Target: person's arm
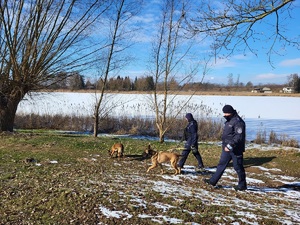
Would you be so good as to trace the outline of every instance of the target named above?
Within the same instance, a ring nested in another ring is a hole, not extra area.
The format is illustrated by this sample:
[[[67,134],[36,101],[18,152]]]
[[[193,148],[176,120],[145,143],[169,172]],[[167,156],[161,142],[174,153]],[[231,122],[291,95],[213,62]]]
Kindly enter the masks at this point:
[[[197,130],[197,124],[194,123],[196,122],[193,122],[191,127],[190,127],[191,143],[190,142],[191,147],[196,147],[197,143],[197,135],[198,137]]]
[[[245,133],[245,128],[244,123],[240,122],[237,122],[234,126],[233,128],[232,139],[225,147],[224,151],[233,151],[234,148],[242,141],[243,141],[244,131]]]

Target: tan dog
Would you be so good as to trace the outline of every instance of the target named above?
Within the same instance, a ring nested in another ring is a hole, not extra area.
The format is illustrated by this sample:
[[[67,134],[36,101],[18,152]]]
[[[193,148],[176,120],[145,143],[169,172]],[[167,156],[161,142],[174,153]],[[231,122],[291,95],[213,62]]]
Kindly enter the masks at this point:
[[[175,175],[181,173],[181,168],[178,167],[177,164],[181,155],[171,152],[157,152],[151,149],[150,145],[149,144],[148,149],[145,150],[146,154],[152,155],[151,159],[152,163],[152,165],[148,168],[147,172],[148,172],[152,169],[157,168],[155,167],[160,166],[161,170],[161,174],[165,173],[164,172],[162,165],[162,163],[170,161],[171,165],[174,169],[175,171]]]
[[[117,158],[123,157],[124,153],[124,148],[123,144],[119,143],[115,143],[111,148],[110,152],[110,156],[112,157],[116,156],[114,157],[119,157]]]

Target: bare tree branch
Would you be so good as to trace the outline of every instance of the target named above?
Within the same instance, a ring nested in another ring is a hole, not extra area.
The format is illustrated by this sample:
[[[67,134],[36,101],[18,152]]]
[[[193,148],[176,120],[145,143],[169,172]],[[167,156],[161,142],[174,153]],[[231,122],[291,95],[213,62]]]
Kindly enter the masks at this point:
[[[98,133],[99,120],[101,119],[101,114],[103,117],[103,112],[108,112],[105,108],[105,95],[108,78],[115,72],[122,68],[131,60],[131,56],[126,56],[125,50],[131,46],[130,38],[133,34],[133,30],[128,26],[128,22],[139,12],[139,8],[140,4],[136,1],[128,0],[115,0],[112,4],[109,10],[106,18],[109,23],[109,30],[108,34],[105,38],[106,47],[100,52],[101,56],[97,58],[99,67],[99,80],[101,80],[100,85],[100,92],[99,96],[97,96],[93,114],[94,120],[94,137],[97,137]],[[112,109],[113,107],[109,108]]]
[[[174,106],[175,99],[179,91],[175,92],[170,90],[170,82],[175,79],[178,71],[182,72],[182,67],[184,59],[187,58],[192,46],[188,41],[187,37],[184,34],[183,23],[185,19],[186,1],[172,0],[165,0],[162,4],[163,7],[161,11],[162,14],[159,26],[157,38],[154,42],[152,56],[152,68],[151,75],[154,81],[154,88],[153,95],[151,95],[150,103],[155,113],[156,126],[159,133],[159,138],[160,142],[164,142],[164,137],[169,128],[172,123],[181,113],[193,95],[189,96],[183,104]],[[182,80],[190,80],[193,76],[196,70],[194,67]],[[157,87],[163,86],[162,91]]]
[[[199,9],[196,17],[187,21],[190,30],[195,34],[205,34],[212,38],[214,45],[212,46],[216,54],[218,54],[224,49],[228,52],[228,56],[243,46],[244,50],[248,50],[257,55],[256,50],[253,46],[253,42],[273,40],[267,52],[269,57],[274,53],[279,53],[275,51],[276,43],[281,42],[283,45],[288,44],[300,48],[299,35],[295,37],[290,37],[285,34],[285,28],[281,23],[290,16],[290,12],[294,10],[293,5],[294,0],[255,0],[251,1],[245,0],[240,1],[230,0],[218,2],[218,4],[214,4],[210,1],[199,1]],[[265,22],[269,27],[273,27],[273,31],[262,31],[258,29],[258,25]]]
[[[1,89],[0,94],[0,130],[7,130],[12,131],[15,114],[18,104],[22,100],[26,93],[37,90],[54,81],[54,77],[61,73],[71,73],[77,70],[81,70],[83,66],[91,62],[91,51],[88,51],[86,39],[88,36],[88,29],[107,8],[107,1],[98,0],[84,1],[74,0],[68,1],[62,0],[0,0],[0,85]]]

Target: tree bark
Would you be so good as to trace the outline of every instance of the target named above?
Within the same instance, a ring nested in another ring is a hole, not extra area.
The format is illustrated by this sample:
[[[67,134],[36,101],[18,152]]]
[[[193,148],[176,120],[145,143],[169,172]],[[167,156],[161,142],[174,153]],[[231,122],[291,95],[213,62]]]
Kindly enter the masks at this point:
[[[93,136],[96,137],[98,136],[99,122],[99,113],[97,109],[94,114],[94,129]]]
[[[21,94],[21,92],[20,91],[16,91],[16,93],[13,92],[8,95],[4,96],[3,95],[1,96],[0,105],[0,131],[6,131],[13,132],[14,126],[14,121],[18,105],[21,100],[24,96],[26,94]]]

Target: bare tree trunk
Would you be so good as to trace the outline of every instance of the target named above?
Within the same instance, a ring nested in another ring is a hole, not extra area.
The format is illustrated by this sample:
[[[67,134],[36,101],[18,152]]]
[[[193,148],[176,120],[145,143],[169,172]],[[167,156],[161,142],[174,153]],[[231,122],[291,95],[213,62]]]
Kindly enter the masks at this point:
[[[0,126],[1,131],[6,131],[13,132],[13,127],[16,111],[17,110],[13,110],[8,107],[2,107],[1,105],[0,114],[0,120],[1,128]]]
[[[1,131],[6,131],[13,132],[14,125],[14,121],[18,105],[23,96],[20,91],[13,91],[14,94],[11,94],[9,97],[1,96],[0,107],[0,127]]]
[[[100,116],[100,108],[103,102],[104,95],[105,91],[105,88],[106,80],[101,89],[100,98],[97,100],[94,112],[94,137],[97,137],[98,135],[99,126]],[[106,79],[107,81],[107,76],[109,75],[106,75]]]
[[[99,118],[99,114],[100,108],[102,103],[105,90],[109,74],[109,73],[111,69],[111,62],[113,59],[115,43],[117,38],[118,28],[119,30],[119,24],[121,17],[121,13],[124,1],[125,0],[122,0],[120,5],[120,9],[118,10],[117,17],[114,28],[112,37],[110,41],[111,41],[107,58],[106,66],[105,67],[103,83],[102,85],[100,97],[96,104],[95,109],[94,120],[95,118],[94,124],[94,128],[98,128],[96,129],[94,129],[94,137],[97,137],[98,133]]]
[[[165,139],[165,132],[168,130],[164,129],[164,126],[159,126],[157,123],[157,125],[159,132],[159,141],[160,143],[164,143]]]
[[[176,78],[176,69],[179,70],[182,59],[186,56],[190,49],[189,44],[184,49],[181,45],[185,41],[181,34],[182,24],[184,20],[185,10],[186,5],[185,1],[171,0],[166,0],[164,3],[164,8],[162,11],[161,23],[159,27],[158,36],[155,48],[153,49],[154,67],[153,77],[155,87],[153,92],[154,102],[153,101],[155,113],[156,125],[158,130],[160,143],[163,143],[165,138],[165,134],[168,130],[172,122],[180,113],[186,103],[182,106],[176,107],[171,107],[175,97],[170,97],[170,82]],[[162,94],[159,96],[159,86],[162,86]],[[189,73],[184,79],[192,76]],[[158,98],[162,96],[162,99]],[[186,101],[188,102],[190,98]]]
[[[98,136],[99,122],[99,109],[97,106],[94,113],[94,132],[93,134],[95,134],[92,136],[96,137]]]
[[[116,57],[125,50],[129,46],[122,46],[118,43],[122,43],[127,37],[123,36],[126,34],[128,35],[132,33],[131,30],[127,31],[126,24],[137,13],[139,6],[138,2],[133,0],[121,0],[115,2],[110,13],[110,19],[109,17],[110,27],[110,34],[106,41],[108,48],[105,48],[105,52],[102,54],[105,56],[101,63],[99,64],[103,64],[103,72],[100,77],[102,82],[101,91],[99,99],[97,99],[94,112],[94,137],[97,137],[98,133],[99,120],[100,114],[107,110],[104,110],[105,106],[103,104],[108,78],[111,72],[115,70],[119,70],[123,66],[131,59],[124,57],[121,59]]]

